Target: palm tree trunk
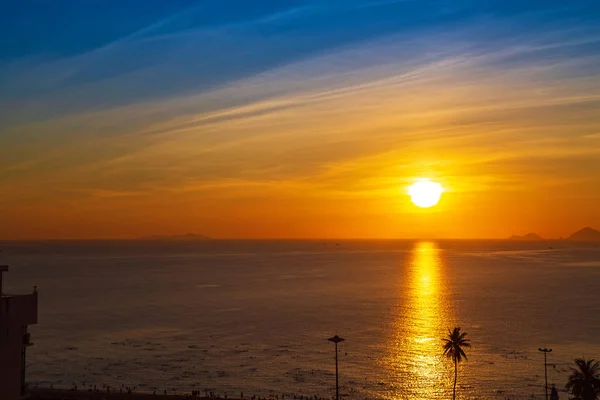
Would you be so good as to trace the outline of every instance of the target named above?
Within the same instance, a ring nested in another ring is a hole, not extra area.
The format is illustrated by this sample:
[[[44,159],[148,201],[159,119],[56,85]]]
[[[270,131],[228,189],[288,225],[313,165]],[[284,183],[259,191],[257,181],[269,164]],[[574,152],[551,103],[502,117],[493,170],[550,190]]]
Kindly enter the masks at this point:
[[[457,399],[456,398],[456,392],[457,374],[457,362],[455,358],[454,362],[455,368],[454,382],[453,393],[453,400]]]

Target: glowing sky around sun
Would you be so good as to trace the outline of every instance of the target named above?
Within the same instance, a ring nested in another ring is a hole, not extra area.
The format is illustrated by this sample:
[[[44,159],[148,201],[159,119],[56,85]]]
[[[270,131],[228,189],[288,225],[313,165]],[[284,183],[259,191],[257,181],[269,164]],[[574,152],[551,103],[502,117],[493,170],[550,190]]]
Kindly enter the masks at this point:
[[[0,42],[0,239],[48,237],[124,237],[195,232],[217,237],[499,237],[534,231],[546,236],[564,236],[584,226],[600,227],[600,4],[596,1],[560,2],[554,1],[406,0],[251,1],[210,0],[206,1],[131,1],[126,3],[63,1],[33,8],[11,0],[0,17],[0,34],[13,39]],[[440,183],[445,190],[438,206],[422,210],[411,202],[406,189],[420,176]]]

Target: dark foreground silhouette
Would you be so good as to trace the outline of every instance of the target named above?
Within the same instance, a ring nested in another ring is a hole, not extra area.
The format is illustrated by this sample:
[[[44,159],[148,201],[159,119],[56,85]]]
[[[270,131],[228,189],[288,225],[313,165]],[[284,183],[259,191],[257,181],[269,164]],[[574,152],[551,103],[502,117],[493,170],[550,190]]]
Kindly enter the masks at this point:
[[[447,337],[441,339],[444,341],[443,348],[443,355],[453,360],[455,370],[453,392],[453,399],[456,399],[456,388],[458,368],[458,363],[462,362],[463,358],[465,361],[467,358],[463,348],[471,347],[469,339],[466,339],[467,334],[466,332],[460,333],[460,327],[456,327],[451,331],[449,330]]]
[[[586,400],[597,400],[600,394],[600,363],[593,359],[585,361],[585,358],[578,358],[574,360],[577,368],[571,368],[571,372],[566,385],[567,390],[575,396],[575,399]]]

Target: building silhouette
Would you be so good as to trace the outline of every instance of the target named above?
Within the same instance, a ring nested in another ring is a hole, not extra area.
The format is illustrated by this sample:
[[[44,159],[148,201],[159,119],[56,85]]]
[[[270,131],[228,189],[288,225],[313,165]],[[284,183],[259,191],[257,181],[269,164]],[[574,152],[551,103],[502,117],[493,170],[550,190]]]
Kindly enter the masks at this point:
[[[30,336],[27,330],[29,324],[37,324],[38,298],[37,290],[34,286],[33,293],[20,295],[11,295],[3,293],[2,274],[8,271],[8,266],[0,266],[0,400],[18,400],[25,392],[25,371],[26,349],[31,345]]]

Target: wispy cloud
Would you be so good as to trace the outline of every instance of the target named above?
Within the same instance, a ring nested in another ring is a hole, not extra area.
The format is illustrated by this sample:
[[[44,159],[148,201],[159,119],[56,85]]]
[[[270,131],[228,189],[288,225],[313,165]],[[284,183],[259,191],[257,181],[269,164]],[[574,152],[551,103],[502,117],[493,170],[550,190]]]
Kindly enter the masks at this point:
[[[125,204],[135,201],[153,202],[218,201],[251,197],[277,203],[279,198],[374,202],[397,197],[399,188],[418,176],[432,176],[442,181],[450,193],[528,190],[543,192],[549,188],[582,185],[581,196],[600,196],[592,185],[600,182],[600,174],[592,160],[600,155],[598,107],[600,103],[600,31],[594,27],[528,29],[504,19],[472,20],[466,25],[450,21],[398,31],[382,29],[358,38],[349,33],[316,45],[304,18],[327,19],[329,15],[365,7],[402,6],[405,2],[312,3],[238,21],[178,30],[180,20],[193,19],[199,9],[193,7],[92,51],[24,69],[12,84],[12,91],[31,78],[38,80],[6,112],[17,113],[5,123],[0,138],[7,155],[0,160],[0,190],[6,211],[16,205],[77,199],[79,207]],[[521,30],[518,37],[509,33],[518,26]],[[33,100],[30,93],[41,93]]]

